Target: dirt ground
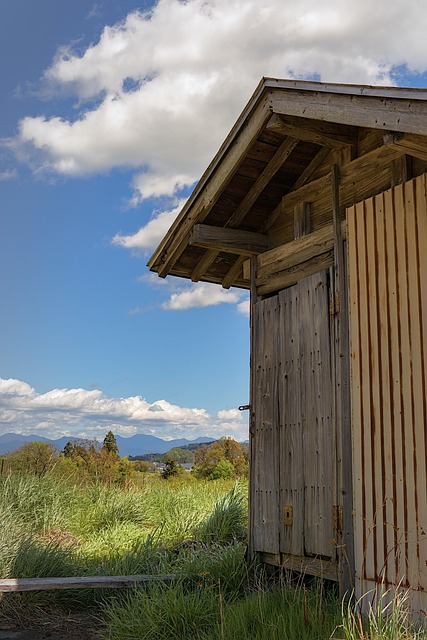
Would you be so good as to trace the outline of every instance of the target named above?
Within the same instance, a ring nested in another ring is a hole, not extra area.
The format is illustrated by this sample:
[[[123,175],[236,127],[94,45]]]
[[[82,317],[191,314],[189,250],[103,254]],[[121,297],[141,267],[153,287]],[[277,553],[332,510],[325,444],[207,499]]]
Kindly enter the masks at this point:
[[[36,624],[31,624],[29,628],[25,628],[25,624],[15,624],[9,621],[0,620],[0,640],[95,640],[99,637],[97,634],[101,628],[101,624],[98,618],[93,614],[85,612],[81,614],[77,613],[70,614],[64,617],[49,615],[43,620],[38,620]]]

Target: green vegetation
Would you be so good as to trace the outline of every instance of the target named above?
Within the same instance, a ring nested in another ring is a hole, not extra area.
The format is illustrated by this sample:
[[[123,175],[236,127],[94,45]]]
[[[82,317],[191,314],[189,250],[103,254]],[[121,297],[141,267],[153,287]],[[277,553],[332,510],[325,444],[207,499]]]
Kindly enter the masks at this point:
[[[172,639],[187,640],[278,640],[282,638],[316,640],[338,637],[348,640],[402,640],[427,638],[426,634],[411,625],[403,598],[388,601],[385,596],[365,619],[359,616],[355,607],[340,606],[333,591],[325,592],[321,583],[306,587],[302,581],[296,588],[282,575],[270,580],[255,562],[248,563],[245,557],[247,529],[247,480],[224,479],[223,472],[215,479],[215,470],[233,467],[232,476],[245,469],[245,454],[234,441],[222,440],[201,450],[196,474],[188,474],[171,462],[170,469],[179,468],[179,474],[170,473],[165,482],[159,473],[135,467],[146,462],[119,459],[110,437],[110,445],[85,442],[69,443],[60,454],[46,447],[27,447],[5,458],[0,483],[0,515],[2,526],[0,541],[0,577],[51,577],[92,575],[175,574],[176,581],[132,590],[91,590],[30,592],[0,596],[0,618],[31,625],[37,612],[69,616],[76,610],[94,611],[103,624],[97,636],[100,640]]]
[[[192,471],[195,477],[209,479],[207,480],[227,479],[247,476],[249,463],[247,450],[244,446],[232,439],[224,437],[207,446],[201,446],[195,453],[195,464]]]
[[[177,477],[182,471],[182,467],[180,467],[174,458],[168,458],[165,462],[165,467],[162,473],[162,478],[166,480]]]

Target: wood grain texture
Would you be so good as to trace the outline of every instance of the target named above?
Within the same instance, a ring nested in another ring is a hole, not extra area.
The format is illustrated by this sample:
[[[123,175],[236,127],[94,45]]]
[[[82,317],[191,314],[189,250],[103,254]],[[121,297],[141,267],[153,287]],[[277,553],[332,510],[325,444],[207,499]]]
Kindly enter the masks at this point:
[[[149,584],[155,582],[160,582],[173,581],[178,579],[177,574],[167,574],[163,575],[142,575],[120,576],[93,576],[52,578],[0,579],[0,593],[47,590],[55,590],[78,589],[133,588],[139,584]]]
[[[424,533],[427,529],[426,469],[426,361],[427,357],[426,312],[427,235],[426,178],[422,176],[395,187],[348,210],[351,359],[351,383],[353,416],[355,521],[356,575],[361,586],[384,580],[385,586],[401,584],[415,591],[427,587],[427,543]]]

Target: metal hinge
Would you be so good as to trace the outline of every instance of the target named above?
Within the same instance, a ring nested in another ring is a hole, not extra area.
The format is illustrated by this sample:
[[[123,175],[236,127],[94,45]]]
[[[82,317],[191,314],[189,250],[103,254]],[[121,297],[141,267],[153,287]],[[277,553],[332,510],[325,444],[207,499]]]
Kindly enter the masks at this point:
[[[330,315],[332,316],[338,314],[340,310],[340,298],[339,293],[340,292],[336,291],[335,292],[331,292],[330,297]]]
[[[343,528],[343,511],[341,506],[334,505],[333,508],[333,528],[335,531],[342,532]]]

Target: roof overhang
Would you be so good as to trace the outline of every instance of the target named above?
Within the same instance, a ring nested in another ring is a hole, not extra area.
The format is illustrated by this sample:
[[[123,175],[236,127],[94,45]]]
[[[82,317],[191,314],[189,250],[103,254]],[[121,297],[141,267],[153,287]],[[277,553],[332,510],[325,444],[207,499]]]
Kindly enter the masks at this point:
[[[234,286],[249,287],[249,281],[242,267],[248,256],[257,255],[274,246],[270,232],[279,213],[283,198],[302,189],[307,181],[327,158],[344,157],[350,162],[357,156],[362,132],[381,132],[381,146],[371,160],[405,153],[427,161],[425,141],[419,137],[427,134],[427,90],[333,84],[263,78],[229,134],[196,186],[192,194],[149,261],[147,266],[162,277],[169,275],[220,283],[225,287]]]

